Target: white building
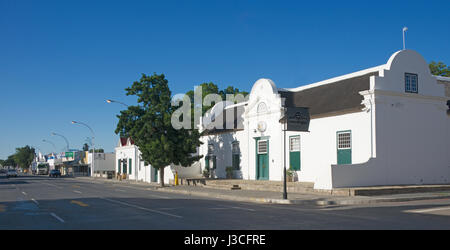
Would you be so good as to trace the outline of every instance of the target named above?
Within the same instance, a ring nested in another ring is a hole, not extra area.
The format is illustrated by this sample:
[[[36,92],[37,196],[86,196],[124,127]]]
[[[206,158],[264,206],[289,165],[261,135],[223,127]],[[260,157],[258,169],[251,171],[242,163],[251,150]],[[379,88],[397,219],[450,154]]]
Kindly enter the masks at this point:
[[[94,170],[94,176],[106,176],[108,171],[109,172],[115,172],[116,168],[115,164],[116,156],[115,158],[115,153],[97,153],[96,151],[95,155]],[[88,165],[91,169],[92,163],[93,153],[88,153],[87,156],[87,161]]]
[[[160,183],[159,171],[149,165],[145,165],[144,161],[140,158],[141,154],[138,147],[134,143],[133,139],[121,137],[115,149],[115,170],[117,174],[125,174],[127,179],[145,182],[154,183]],[[175,178],[171,170],[170,165],[164,169],[164,183],[168,183]]]
[[[403,50],[395,53],[390,57],[386,64],[296,88],[288,89],[277,88],[274,82],[269,79],[260,79],[254,83],[247,102],[234,105],[221,103],[226,110],[237,109],[240,114],[234,117],[234,123],[229,127],[218,129],[207,128],[208,121],[222,116],[224,108],[218,106],[204,117],[201,127],[207,130],[207,135],[202,137],[203,144],[198,152],[205,157],[200,162],[202,169],[215,167],[215,176],[224,179],[226,166],[234,166],[234,177],[251,180],[282,180],[285,155],[288,168],[295,169],[300,182],[314,182],[315,189],[330,189],[340,187],[413,184],[433,184],[450,183],[450,120],[448,102],[450,98],[450,78],[431,75],[427,63],[421,55],[411,50]],[[284,116],[284,107],[309,107],[311,117],[309,132],[287,132],[285,143],[280,119]],[[283,142],[287,148],[285,153]]]

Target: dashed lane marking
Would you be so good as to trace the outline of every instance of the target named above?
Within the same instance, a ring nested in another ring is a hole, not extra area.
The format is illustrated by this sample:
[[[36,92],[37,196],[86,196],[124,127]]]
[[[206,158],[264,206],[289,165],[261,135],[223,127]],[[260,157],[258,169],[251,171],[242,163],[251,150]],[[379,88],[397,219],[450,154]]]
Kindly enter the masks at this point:
[[[410,210],[406,210],[403,212],[414,213],[429,213],[439,211],[450,210],[450,206],[447,206],[443,207],[439,207],[427,209],[420,209]]]
[[[61,218],[55,214],[54,213],[50,213],[50,215],[62,223],[66,222]]]
[[[146,211],[154,213],[158,213],[159,214],[168,216],[178,218],[184,218],[181,216],[164,212],[147,208],[131,204],[119,201],[106,198],[99,198],[113,203],[121,204],[122,205],[131,207]]]
[[[83,207],[88,207],[89,205],[85,203],[80,201],[73,200],[69,203],[78,205],[80,206]]]

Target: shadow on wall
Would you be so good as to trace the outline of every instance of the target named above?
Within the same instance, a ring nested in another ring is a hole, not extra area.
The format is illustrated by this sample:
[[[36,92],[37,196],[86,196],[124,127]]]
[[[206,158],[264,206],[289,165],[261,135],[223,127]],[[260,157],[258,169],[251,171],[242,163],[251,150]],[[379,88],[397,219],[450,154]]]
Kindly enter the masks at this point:
[[[239,145],[239,142],[233,132],[223,133],[217,134],[208,138],[207,145],[208,152],[201,161],[204,169],[210,168],[211,178],[218,178],[223,179],[227,178],[227,168],[232,168],[232,179],[242,179],[243,177],[241,168],[242,156]]]

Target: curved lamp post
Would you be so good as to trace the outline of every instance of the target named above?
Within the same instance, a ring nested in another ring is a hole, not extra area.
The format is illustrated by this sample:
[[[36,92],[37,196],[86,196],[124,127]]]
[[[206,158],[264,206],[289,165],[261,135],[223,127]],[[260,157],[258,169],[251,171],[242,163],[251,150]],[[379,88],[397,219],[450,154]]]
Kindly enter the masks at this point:
[[[70,150],[69,145],[69,143],[66,137],[60,134],[53,132],[50,134],[53,136],[57,135],[55,136],[59,136],[61,137],[65,140],[67,149],[68,152]]]
[[[92,160],[91,175],[92,177],[94,173],[95,161],[95,144],[94,142],[95,138],[95,134],[91,127],[88,125],[82,122],[74,121],[72,121],[72,124],[78,124],[82,125],[86,127],[91,131],[92,135],[92,145],[93,151]]]
[[[55,151],[55,154],[57,150],[55,144],[52,142],[48,140],[44,139],[41,141],[48,143],[52,145]]]
[[[130,106],[122,102],[109,99],[107,99],[106,102],[109,103],[118,103],[123,105],[127,107],[128,107]]]

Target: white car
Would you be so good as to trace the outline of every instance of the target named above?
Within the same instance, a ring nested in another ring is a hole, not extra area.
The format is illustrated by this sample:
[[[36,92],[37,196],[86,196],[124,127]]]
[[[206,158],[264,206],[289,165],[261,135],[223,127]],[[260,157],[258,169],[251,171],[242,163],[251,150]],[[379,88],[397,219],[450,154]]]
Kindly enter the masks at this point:
[[[17,171],[13,169],[9,169],[7,172],[6,176],[9,177],[17,177],[18,175]]]

